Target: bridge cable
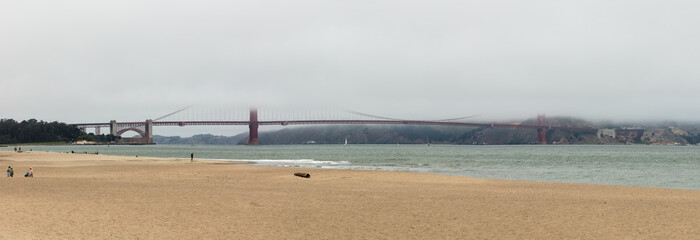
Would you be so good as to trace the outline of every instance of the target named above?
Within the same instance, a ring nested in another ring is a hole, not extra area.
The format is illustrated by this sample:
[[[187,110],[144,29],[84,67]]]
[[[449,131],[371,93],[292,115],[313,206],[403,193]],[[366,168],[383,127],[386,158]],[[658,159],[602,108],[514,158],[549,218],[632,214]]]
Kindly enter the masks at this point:
[[[441,122],[452,121],[464,119],[477,117],[480,115],[473,115],[469,116],[454,118],[447,119],[435,120],[430,120],[432,121]]]
[[[348,110],[343,110],[346,112],[363,116],[375,118],[389,120],[402,120],[404,119],[388,118],[375,115],[367,114],[359,112]]]
[[[189,105],[191,106],[188,106],[184,108],[180,109],[176,111],[160,117],[153,120],[154,122],[170,116],[183,111],[193,106],[194,105]]]
[[[364,116],[369,117],[387,120],[405,121],[407,119],[402,119],[390,118],[374,115],[349,110],[343,110],[350,113]],[[469,116],[454,118],[447,119],[433,120],[426,120],[428,121],[443,122],[459,120],[469,118],[477,117],[480,115],[473,115]]]

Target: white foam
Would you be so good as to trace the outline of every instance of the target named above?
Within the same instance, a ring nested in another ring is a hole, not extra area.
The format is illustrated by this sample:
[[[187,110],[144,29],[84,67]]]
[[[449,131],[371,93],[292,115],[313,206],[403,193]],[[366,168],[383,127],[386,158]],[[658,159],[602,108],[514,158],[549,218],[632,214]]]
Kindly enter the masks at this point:
[[[348,161],[322,161],[310,159],[227,159],[228,161],[232,161],[251,162],[264,165],[287,166],[307,166],[311,165],[316,166],[339,165],[347,165],[351,163]]]

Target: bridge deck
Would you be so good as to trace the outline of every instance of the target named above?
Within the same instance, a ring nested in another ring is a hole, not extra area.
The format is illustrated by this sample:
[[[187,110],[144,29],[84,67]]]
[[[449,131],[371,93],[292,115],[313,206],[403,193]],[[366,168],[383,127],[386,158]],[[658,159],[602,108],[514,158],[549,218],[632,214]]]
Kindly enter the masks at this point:
[[[501,128],[522,128],[537,129],[541,128],[550,129],[595,132],[599,129],[595,128],[560,126],[548,126],[517,124],[483,123],[454,122],[434,121],[402,120],[294,120],[292,121],[259,121],[255,122],[247,121],[171,121],[153,122],[153,126],[213,126],[236,125],[246,126],[255,123],[259,125],[279,125],[283,126],[290,125],[316,125],[353,124],[376,124],[399,125],[423,125],[446,126],[459,126],[478,127]],[[78,123],[76,124],[69,124],[74,126],[87,128],[94,127],[110,127],[109,123]],[[141,126],[145,124],[144,122],[119,122],[119,126]]]

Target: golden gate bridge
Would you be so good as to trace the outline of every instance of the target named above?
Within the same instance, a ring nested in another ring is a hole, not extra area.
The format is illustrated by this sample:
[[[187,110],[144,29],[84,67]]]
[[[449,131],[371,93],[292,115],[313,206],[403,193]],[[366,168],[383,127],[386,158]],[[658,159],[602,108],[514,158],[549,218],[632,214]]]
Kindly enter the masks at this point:
[[[101,134],[101,128],[108,127],[112,135],[119,136],[132,130],[142,137],[129,139],[130,143],[145,144],[153,143],[153,127],[170,126],[248,126],[249,133],[248,145],[259,145],[258,128],[262,126],[317,125],[335,125],[339,124],[352,125],[417,125],[452,126],[495,128],[517,128],[532,129],[537,131],[537,144],[547,144],[546,135],[547,130],[561,130],[581,132],[597,132],[599,128],[585,127],[559,126],[547,125],[545,115],[537,115],[537,124],[499,123],[468,122],[456,121],[474,117],[474,116],[437,120],[416,120],[389,118],[352,111],[344,111],[346,115],[330,114],[317,114],[291,113],[287,115],[279,113],[267,113],[268,118],[277,118],[273,120],[260,120],[257,108],[248,108],[246,119],[230,121],[224,120],[208,120],[204,121],[184,120],[167,120],[172,116],[187,110],[189,106],[158,118],[141,122],[120,122],[114,121],[98,123],[74,123],[70,124],[84,131],[89,128],[94,128],[97,135]],[[212,115],[218,115],[222,118],[229,114],[220,112]],[[350,113],[355,117],[343,117]],[[358,116],[365,119],[357,119]],[[237,116],[241,118],[240,112]]]

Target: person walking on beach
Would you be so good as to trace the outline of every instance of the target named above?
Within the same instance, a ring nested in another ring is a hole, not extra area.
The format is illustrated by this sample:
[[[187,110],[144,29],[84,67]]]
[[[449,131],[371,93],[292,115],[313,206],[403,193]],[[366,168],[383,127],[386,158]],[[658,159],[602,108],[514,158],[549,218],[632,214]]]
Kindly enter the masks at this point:
[[[10,165],[9,167],[8,165],[7,173],[7,177],[12,177],[13,175],[13,170]]]
[[[192,151],[191,156],[191,162],[193,162],[193,158],[194,154]]]

